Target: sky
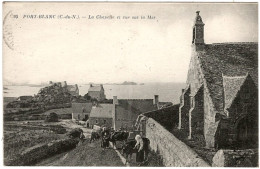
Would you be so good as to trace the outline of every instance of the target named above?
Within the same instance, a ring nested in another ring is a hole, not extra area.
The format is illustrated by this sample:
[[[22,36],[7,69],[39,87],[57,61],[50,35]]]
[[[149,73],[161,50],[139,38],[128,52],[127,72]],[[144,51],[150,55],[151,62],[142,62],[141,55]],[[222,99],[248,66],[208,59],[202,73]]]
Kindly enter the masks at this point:
[[[204,37],[205,43],[239,42],[258,42],[258,4],[200,3],[68,3],[22,3],[6,2],[3,9],[4,31],[5,44],[3,41],[3,76],[4,82],[37,84],[52,81],[64,81],[81,84],[92,82],[97,83],[119,83],[125,81],[132,81],[140,83],[157,82],[185,82],[186,80],[191,53],[192,29],[197,10],[199,11],[205,25],[204,30]],[[86,16],[86,18],[76,19],[50,19],[28,18],[28,15],[73,15]],[[120,16],[120,19],[88,19],[89,15],[96,17],[98,15],[107,16],[111,15],[115,17]],[[122,16],[145,16],[149,16],[155,16],[155,19],[123,19]],[[12,16],[18,16],[17,20]]]

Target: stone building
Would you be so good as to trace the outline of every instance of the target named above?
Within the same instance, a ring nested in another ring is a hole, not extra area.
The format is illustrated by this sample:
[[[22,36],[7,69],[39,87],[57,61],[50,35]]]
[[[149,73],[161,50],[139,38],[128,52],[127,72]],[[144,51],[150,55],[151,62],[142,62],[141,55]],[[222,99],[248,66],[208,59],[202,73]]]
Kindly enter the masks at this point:
[[[249,147],[257,142],[258,134],[258,63],[258,43],[242,42],[244,43],[229,43],[205,44],[204,39],[204,24],[198,10],[193,28],[192,45],[192,52],[187,79],[186,87],[183,91],[180,99],[179,118],[179,123],[178,128],[186,132],[188,138],[193,139],[199,137],[204,139],[206,147],[223,147],[227,146],[231,143],[243,147],[247,146]]]
[[[108,127],[112,127],[113,125],[112,112],[114,109],[114,105],[112,104],[104,104],[100,103],[102,104],[93,105],[92,109],[91,110],[89,121],[90,126],[93,127],[93,125],[103,126]]]
[[[143,113],[155,110],[158,110],[158,106],[159,104],[162,108],[164,102],[159,102],[159,98],[156,94],[155,99],[117,99],[117,95],[113,97],[113,103],[111,103],[93,102],[93,105],[91,109],[90,116],[89,120],[90,126],[96,125],[103,126],[112,127],[117,130],[121,129],[132,130],[134,129],[135,122],[138,116]],[[164,104],[169,105],[167,102]]]
[[[158,109],[157,106],[159,102],[154,104],[154,100],[152,99],[117,99],[117,96],[114,96],[113,99],[114,110],[112,116],[113,114],[113,121],[114,119],[113,128],[117,129],[121,128],[129,130],[131,130],[134,128],[135,122],[138,116],[143,113]],[[157,98],[159,97],[157,96],[156,96]],[[155,100],[158,101],[158,100],[159,99]]]
[[[86,102],[88,103],[72,103],[72,119],[77,120],[83,120],[85,121],[89,119],[91,110],[92,108],[92,103],[90,102]]]
[[[32,100],[33,98],[33,96],[20,96],[16,99],[19,101]]]
[[[90,98],[92,99],[96,99],[98,101],[102,101],[106,99],[106,98],[103,86],[102,84],[98,86],[94,86],[91,84],[90,83],[90,88],[88,90],[88,96],[92,97]]]

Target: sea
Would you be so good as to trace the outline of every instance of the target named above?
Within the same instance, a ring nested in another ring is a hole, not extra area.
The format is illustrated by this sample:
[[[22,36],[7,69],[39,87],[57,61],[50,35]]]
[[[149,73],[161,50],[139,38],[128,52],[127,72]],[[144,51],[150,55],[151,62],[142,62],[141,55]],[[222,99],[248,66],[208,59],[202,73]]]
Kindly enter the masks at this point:
[[[116,95],[118,99],[154,99],[154,95],[159,95],[159,101],[164,102],[171,102],[175,104],[179,103],[181,93],[181,89],[185,88],[185,83],[146,83],[148,84],[140,85],[117,85],[111,84],[103,85],[105,92],[106,98],[108,99],[112,99],[114,95],[115,97]],[[43,87],[39,86],[29,86],[23,85],[25,86],[4,86],[4,97],[17,97],[25,95],[33,95],[38,93],[38,91]],[[83,96],[88,93],[89,85],[87,84],[78,84],[79,88],[79,94]]]

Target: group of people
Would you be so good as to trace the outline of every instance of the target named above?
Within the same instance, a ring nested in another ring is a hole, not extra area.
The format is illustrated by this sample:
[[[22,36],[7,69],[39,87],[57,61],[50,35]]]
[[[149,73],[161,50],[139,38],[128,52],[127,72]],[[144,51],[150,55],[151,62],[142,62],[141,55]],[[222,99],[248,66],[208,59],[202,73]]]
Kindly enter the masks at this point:
[[[143,138],[139,134],[135,135],[134,139],[128,139],[129,133],[129,132],[124,130],[124,131],[120,128],[119,130],[115,130],[112,128],[102,127],[101,130],[100,134],[101,140],[101,146],[104,150],[105,149],[109,148],[109,142],[111,142],[114,144],[115,141],[124,141],[125,146],[126,145],[130,142],[134,143],[129,148],[131,152],[132,153],[136,153],[136,161],[137,163],[141,163],[145,161],[148,155],[148,153],[147,152],[149,143]],[[123,133],[126,134],[127,132],[127,137],[124,136]],[[119,139],[120,136],[121,139]],[[118,135],[119,137],[117,137]]]

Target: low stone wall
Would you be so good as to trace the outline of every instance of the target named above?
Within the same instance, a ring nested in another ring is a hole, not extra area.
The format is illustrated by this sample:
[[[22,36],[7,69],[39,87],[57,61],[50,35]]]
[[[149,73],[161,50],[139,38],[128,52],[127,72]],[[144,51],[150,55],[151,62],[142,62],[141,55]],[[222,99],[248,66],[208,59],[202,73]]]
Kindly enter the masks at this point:
[[[253,149],[237,150],[236,151],[232,150],[222,150],[222,149],[218,151],[213,158],[213,162],[212,166],[215,167],[258,167],[258,151],[257,149]]]
[[[53,141],[47,144],[40,144],[29,148],[22,152],[20,155],[13,159],[8,161],[5,161],[5,165],[8,166],[25,166],[32,165],[39,161],[43,159],[59,153],[64,152],[71,149],[76,147],[79,141],[80,140],[76,139],[66,138],[67,139],[57,140]]]
[[[152,118],[148,118],[146,122],[146,136],[150,141],[150,146],[152,150],[153,151],[161,155],[163,159],[163,163],[165,166],[178,167],[209,167],[211,166],[202,159],[190,148],[184,143],[179,140],[172,134],[168,131],[161,125],[153,119]]]

